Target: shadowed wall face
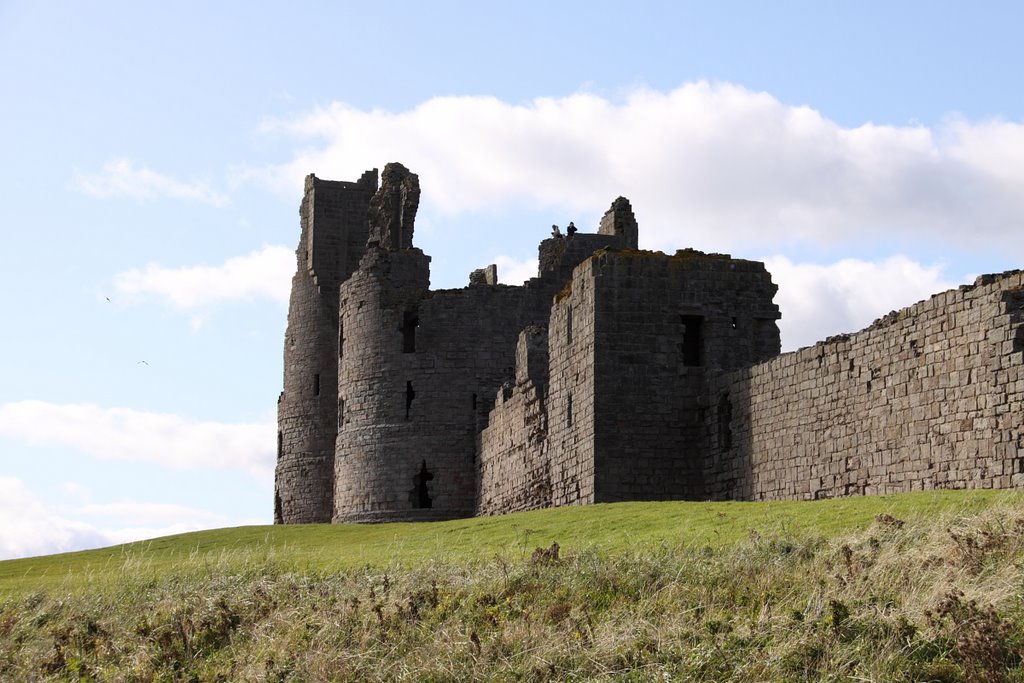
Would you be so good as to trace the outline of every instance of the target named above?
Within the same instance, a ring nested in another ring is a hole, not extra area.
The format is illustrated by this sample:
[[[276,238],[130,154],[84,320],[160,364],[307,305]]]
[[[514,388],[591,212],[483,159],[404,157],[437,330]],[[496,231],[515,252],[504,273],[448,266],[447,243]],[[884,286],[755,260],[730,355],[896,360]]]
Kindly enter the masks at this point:
[[[808,499],[941,488],[1006,488],[1024,485],[1024,374],[1022,370],[1024,310],[1024,276],[1019,272],[980,277],[975,285],[948,291],[889,315],[862,332],[838,337],[750,368],[714,377],[708,388],[705,404],[716,407],[706,414],[706,477],[708,496],[718,499]],[[731,439],[720,438],[727,428]]]

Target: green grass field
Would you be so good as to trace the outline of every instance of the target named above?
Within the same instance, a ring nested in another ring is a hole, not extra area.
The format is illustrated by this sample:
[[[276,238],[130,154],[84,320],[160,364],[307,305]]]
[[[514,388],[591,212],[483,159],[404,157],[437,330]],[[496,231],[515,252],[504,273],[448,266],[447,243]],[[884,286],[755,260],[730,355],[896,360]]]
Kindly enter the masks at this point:
[[[888,496],[847,498],[821,501],[745,502],[654,502],[568,507],[445,522],[368,525],[311,525],[242,527],[196,532],[101,549],[0,562],[0,593],[120,580],[127,575],[137,579],[216,568],[220,571],[240,570],[255,563],[297,570],[333,571],[363,567],[415,568],[426,563],[466,564],[504,557],[510,559],[528,556],[534,548],[557,542],[567,551],[599,550],[610,552],[629,552],[660,545],[716,548],[741,542],[755,532],[764,536],[815,536],[827,538],[867,528],[879,513],[913,520],[958,513],[973,514],[997,502],[1024,505],[1024,492],[979,490],[975,491],[931,491]]]
[[[420,524],[248,527],[199,532],[99,550],[0,562],[0,680],[69,681],[659,681],[852,681],[1024,683],[1024,491],[944,491],[808,502],[736,503],[634,503],[553,509],[498,517]],[[534,558],[533,551],[559,543],[558,558]]]

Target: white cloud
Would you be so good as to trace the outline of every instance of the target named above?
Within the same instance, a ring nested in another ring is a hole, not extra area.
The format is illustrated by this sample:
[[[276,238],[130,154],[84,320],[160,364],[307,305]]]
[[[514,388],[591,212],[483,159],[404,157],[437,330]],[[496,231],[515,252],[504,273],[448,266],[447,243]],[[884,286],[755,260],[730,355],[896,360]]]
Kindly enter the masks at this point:
[[[941,265],[926,266],[902,256],[894,256],[878,262],[848,259],[827,265],[794,263],[784,256],[774,256],[764,260],[779,290],[775,299],[783,314],[780,324],[784,351],[813,344],[837,333],[859,331],[890,311],[905,307],[956,285],[943,276]]]
[[[8,477],[0,477],[0,559],[9,559],[109,545],[110,541],[104,534],[90,525],[63,518],[41,503],[19,479]]]
[[[1017,191],[1024,179],[1024,125],[1010,122],[973,123],[953,118],[936,127],[864,125],[846,128],[807,107],[786,105],[770,95],[732,85],[697,82],[667,92],[636,90],[620,103],[589,94],[537,99],[517,106],[491,97],[437,97],[404,112],[363,111],[339,102],[292,120],[269,122],[265,128],[314,140],[285,165],[237,170],[237,180],[259,180],[298,196],[304,175],[312,171],[323,177],[354,178],[364,169],[398,159],[420,174],[425,208],[450,214],[522,203],[596,213],[621,193],[633,200],[644,246],[675,250],[679,246],[746,252],[794,241],[833,244],[891,239],[895,234],[958,245],[996,237],[1024,247],[1024,193]]]
[[[56,509],[41,500],[19,479],[0,476],[0,560],[94,548],[210,528],[232,526],[240,523],[210,512],[174,504],[123,502],[87,505],[65,511]],[[78,518],[91,518],[91,522],[69,519],[69,515]],[[260,523],[255,520],[242,523]]]
[[[194,309],[229,300],[261,297],[287,303],[290,287],[290,281],[296,267],[294,250],[282,246],[266,245],[261,249],[242,256],[230,258],[220,265],[214,266],[201,265],[167,268],[154,263],[116,275],[114,282],[117,289],[123,294],[131,296],[153,296],[164,299],[180,309]],[[193,321],[193,329],[197,329],[203,322],[201,316]]]
[[[527,280],[538,276],[538,259],[534,258],[521,261],[509,256],[500,255],[494,258],[494,262],[497,267],[497,271],[499,282],[511,285],[521,285]]]
[[[198,202],[220,207],[228,204],[228,197],[211,189],[207,182],[195,180],[190,182],[182,182],[144,167],[138,167],[130,160],[122,158],[107,162],[101,171],[96,173],[85,173],[76,170],[70,182],[70,188],[96,198],[112,198],[125,197],[143,200],[153,200],[159,198],[167,198]]]
[[[171,468],[206,469],[212,468],[242,470],[263,481],[271,481],[275,456],[275,426],[271,424],[231,424],[190,420],[174,414],[142,412],[126,408],[103,408],[89,404],[58,404],[29,400],[0,404],[0,434],[36,444],[69,446],[99,458],[157,463]]]

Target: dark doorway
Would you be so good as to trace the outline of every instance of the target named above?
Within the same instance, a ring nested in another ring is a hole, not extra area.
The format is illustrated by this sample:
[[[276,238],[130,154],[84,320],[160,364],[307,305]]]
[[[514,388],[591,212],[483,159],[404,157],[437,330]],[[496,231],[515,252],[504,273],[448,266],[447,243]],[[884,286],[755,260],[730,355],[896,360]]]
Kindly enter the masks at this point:
[[[432,507],[432,500],[429,495],[428,482],[432,480],[434,476],[427,468],[425,460],[423,460],[414,478],[414,486],[411,496],[414,508],[419,509],[428,509]]]

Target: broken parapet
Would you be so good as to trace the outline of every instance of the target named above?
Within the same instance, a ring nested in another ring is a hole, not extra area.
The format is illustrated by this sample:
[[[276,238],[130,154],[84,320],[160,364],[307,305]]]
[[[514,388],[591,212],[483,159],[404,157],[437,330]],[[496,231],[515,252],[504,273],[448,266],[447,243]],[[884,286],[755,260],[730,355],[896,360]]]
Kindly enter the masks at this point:
[[[630,203],[625,197],[620,196],[614,201],[609,209],[601,219],[598,234],[605,235],[614,235],[620,238],[622,247],[628,249],[638,249],[638,225]]]
[[[547,329],[539,326],[530,325],[520,332],[517,344],[516,355],[516,384],[521,385],[531,381],[535,384],[542,395],[547,391],[549,372],[548,362],[549,358]]]
[[[370,225],[368,246],[377,246],[390,251],[412,248],[414,223],[419,201],[420,191],[418,176],[399,163],[390,163],[385,166],[382,175],[381,189],[374,196],[370,204],[369,219]]]
[[[485,285],[494,285],[498,284],[497,272],[497,268],[496,264],[490,264],[484,268],[478,269],[471,272],[469,280],[470,286]]]

